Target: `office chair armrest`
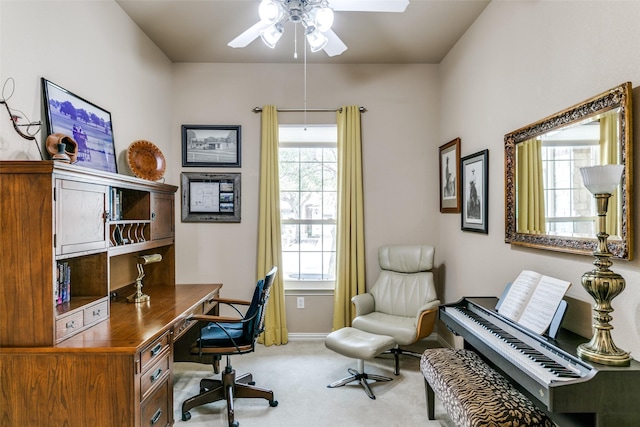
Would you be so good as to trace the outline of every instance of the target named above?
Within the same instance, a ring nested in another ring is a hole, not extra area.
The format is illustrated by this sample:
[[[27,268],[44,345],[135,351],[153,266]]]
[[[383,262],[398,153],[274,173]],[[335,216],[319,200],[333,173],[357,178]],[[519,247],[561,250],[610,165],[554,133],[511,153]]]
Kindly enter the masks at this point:
[[[192,314],[187,320],[205,321],[210,322],[238,323],[242,323],[243,319],[239,318],[219,316],[214,315],[200,314]]]
[[[375,301],[373,295],[369,293],[365,293],[352,297],[351,301],[354,305],[356,310],[355,316],[365,315],[370,313],[374,311],[375,305]]]
[[[425,337],[431,334],[433,331],[435,323],[438,313],[440,301],[436,300],[429,303],[422,307],[418,314],[416,319],[417,323],[417,340]]]

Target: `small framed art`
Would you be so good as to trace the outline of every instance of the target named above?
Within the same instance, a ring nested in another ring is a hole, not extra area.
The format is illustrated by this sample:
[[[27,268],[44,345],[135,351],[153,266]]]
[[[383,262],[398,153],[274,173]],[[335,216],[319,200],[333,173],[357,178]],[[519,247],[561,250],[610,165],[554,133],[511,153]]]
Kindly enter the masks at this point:
[[[104,171],[117,173],[117,166],[111,116],[109,112],[42,77],[42,86],[47,134],[61,133],[72,138],[77,143],[77,160],[74,164]]]
[[[488,234],[488,150],[484,150],[462,158],[461,163],[461,177],[462,189],[461,228],[465,231],[470,231]]]
[[[240,173],[185,173],[181,174],[182,195],[181,214],[182,222],[219,222],[240,223],[240,190],[241,178]]]
[[[460,213],[460,137],[455,139],[439,147],[439,159],[440,209],[441,213]]]
[[[208,125],[182,125],[182,167],[241,167],[241,126],[237,125],[230,126]]]

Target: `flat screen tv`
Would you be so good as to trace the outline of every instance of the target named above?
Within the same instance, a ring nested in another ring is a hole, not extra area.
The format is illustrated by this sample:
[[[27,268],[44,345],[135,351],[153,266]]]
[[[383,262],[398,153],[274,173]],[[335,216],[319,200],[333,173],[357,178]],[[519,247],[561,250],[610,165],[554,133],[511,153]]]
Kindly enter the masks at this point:
[[[43,78],[42,85],[47,134],[62,133],[72,138],[78,144],[78,152],[76,164],[94,169],[117,173],[117,167],[111,117],[109,112],[73,93]]]

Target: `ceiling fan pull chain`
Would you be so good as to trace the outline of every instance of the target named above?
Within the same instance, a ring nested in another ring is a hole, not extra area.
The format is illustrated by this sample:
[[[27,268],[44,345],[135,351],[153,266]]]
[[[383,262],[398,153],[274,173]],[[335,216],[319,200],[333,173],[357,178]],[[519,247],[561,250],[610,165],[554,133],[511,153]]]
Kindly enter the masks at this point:
[[[296,59],[298,58],[297,47],[297,25],[294,24],[294,59]]]
[[[304,129],[306,132],[307,128],[307,44],[306,39],[305,37],[304,50]]]

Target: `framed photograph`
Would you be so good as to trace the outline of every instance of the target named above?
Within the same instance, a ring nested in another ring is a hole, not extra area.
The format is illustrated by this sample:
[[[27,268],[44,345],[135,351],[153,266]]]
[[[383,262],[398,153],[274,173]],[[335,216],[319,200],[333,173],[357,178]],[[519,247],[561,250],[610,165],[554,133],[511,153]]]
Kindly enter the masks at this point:
[[[440,199],[440,209],[441,213],[460,213],[460,144],[460,137],[455,139],[439,147],[439,167]]]
[[[484,150],[477,153],[462,158],[461,165],[462,199],[461,228],[465,231],[470,231],[488,234],[488,150]]]
[[[182,199],[181,214],[182,222],[222,222],[237,223],[241,222],[240,212],[240,195],[241,173],[188,173],[181,173]]]
[[[117,167],[111,117],[109,112],[63,88],[43,78],[42,85],[47,135],[62,133],[72,138],[77,143],[78,151],[76,164],[94,169],[117,173]]]
[[[199,125],[182,125],[182,167],[241,167],[241,126],[237,125],[233,126]]]

